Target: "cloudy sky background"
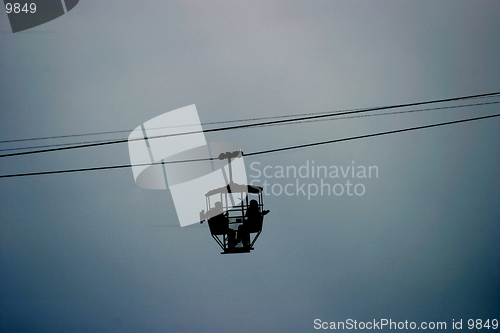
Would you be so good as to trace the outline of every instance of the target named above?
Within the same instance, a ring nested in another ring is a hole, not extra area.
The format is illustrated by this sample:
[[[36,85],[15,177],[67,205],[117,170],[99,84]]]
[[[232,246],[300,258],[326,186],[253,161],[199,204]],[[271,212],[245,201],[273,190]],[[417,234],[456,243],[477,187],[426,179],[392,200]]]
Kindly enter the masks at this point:
[[[494,119],[287,152],[245,158],[248,175],[252,161],[264,166],[336,165],[378,165],[379,177],[362,180],[367,192],[362,196],[267,196],[265,228],[251,255],[221,255],[206,226],[180,228],[169,191],[142,190],[135,185],[131,169],[0,179],[0,327],[2,331],[93,332],[313,332],[313,319],[328,321],[391,319],[395,321],[445,321],[475,319],[499,319],[500,302],[500,120]],[[58,19],[21,33],[11,33],[7,15],[0,12],[0,140],[132,129],[159,114],[195,103],[202,122],[208,122],[328,111],[415,102],[500,91],[500,4],[495,1],[286,1],[110,1],[82,0],[73,10]],[[497,113],[498,105],[221,132],[207,135],[207,140],[235,142],[248,152]],[[127,145],[112,146],[0,159],[0,175],[129,163]],[[59,143],[55,140],[25,143],[29,145]],[[91,139],[127,137],[123,135],[91,137]],[[270,180],[284,185],[296,179]],[[22,144],[1,144],[3,150]]]

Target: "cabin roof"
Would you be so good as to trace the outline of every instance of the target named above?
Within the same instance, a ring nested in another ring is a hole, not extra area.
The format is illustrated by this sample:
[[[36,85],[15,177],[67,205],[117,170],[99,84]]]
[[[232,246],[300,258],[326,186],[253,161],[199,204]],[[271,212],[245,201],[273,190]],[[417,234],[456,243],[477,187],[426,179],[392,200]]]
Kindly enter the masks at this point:
[[[207,197],[215,194],[224,193],[236,193],[245,192],[249,193],[258,194],[262,192],[263,188],[258,186],[238,184],[233,182],[225,186],[215,189],[208,191],[205,196]]]

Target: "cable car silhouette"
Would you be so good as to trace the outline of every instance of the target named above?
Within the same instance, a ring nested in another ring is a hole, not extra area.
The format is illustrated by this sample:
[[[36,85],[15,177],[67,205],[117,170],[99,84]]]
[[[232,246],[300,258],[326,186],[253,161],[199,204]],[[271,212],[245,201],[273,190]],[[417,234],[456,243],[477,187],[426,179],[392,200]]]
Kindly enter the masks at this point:
[[[254,245],[262,231],[264,215],[268,214],[269,210],[264,210],[262,187],[235,183],[232,178],[231,159],[240,157],[244,154],[240,151],[221,153],[218,158],[221,160],[228,159],[229,179],[229,184],[225,186],[208,191],[205,195],[206,199],[206,210],[200,211],[200,224],[208,220],[209,229],[213,238],[223,251],[221,254],[244,253],[248,253],[252,250]],[[239,194],[239,204],[234,205],[230,202],[235,194]]]

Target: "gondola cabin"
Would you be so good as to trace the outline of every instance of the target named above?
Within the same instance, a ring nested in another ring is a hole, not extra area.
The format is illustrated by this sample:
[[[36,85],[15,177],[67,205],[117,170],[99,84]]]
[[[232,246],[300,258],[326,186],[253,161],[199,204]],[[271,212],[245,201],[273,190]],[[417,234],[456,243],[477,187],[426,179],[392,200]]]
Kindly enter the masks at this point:
[[[255,243],[262,231],[263,221],[263,217],[270,211],[264,211],[264,207],[262,191],[261,187],[250,185],[243,185],[231,183],[227,186],[212,190],[206,193],[206,210],[200,211],[200,220],[202,224],[207,219],[211,235],[223,251],[222,254],[237,253],[248,253],[252,250]]]

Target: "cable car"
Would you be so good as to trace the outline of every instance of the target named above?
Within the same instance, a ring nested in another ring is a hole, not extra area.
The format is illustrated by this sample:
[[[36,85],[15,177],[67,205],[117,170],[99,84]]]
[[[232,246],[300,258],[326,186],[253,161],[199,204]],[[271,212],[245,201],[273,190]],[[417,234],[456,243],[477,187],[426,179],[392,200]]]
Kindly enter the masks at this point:
[[[208,221],[209,229],[212,236],[222,250],[221,254],[242,253],[248,253],[252,250],[255,243],[262,232],[263,218],[269,211],[264,210],[262,187],[235,183],[232,178],[231,163],[231,158],[242,157],[242,151],[224,153],[219,155],[219,159],[228,159],[229,172],[230,180],[228,185],[223,187],[211,190],[206,193],[206,210],[200,211],[200,223]],[[238,204],[232,204],[235,195],[239,202]]]

